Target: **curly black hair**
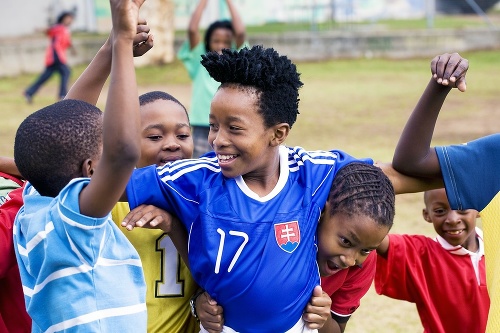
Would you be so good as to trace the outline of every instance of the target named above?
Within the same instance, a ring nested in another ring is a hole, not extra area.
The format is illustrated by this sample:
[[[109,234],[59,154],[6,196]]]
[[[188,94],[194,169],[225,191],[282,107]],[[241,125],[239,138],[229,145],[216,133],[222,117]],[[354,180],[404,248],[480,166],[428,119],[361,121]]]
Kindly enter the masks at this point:
[[[303,84],[300,80],[300,76],[294,63],[285,56],[281,56],[272,48],[265,48],[261,46],[255,46],[250,49],[244,48],[238,51],[224,49],[220,55],[215,52],[210,52],[202,56],[202,63],[212,78],[221,83],[220,89],[232,85],[256,91],[259,102],[259,111],[263,116],[265,126],[270,127],[279,123],[287,123],[292,127],[296,120],[298,113],[299,95],[298,90]]]
[[[189,116],[187,111],[185,107],[181,102],[171,95],[165,92],[161,91],[152,91],[143,94],[139,96],[139,102],[140,106],[143,106],[150,103],[154,102],[158,100],[164,100],[171,101],[178,104],[179,105],[184,109],[189,121]]]
[[[334,179],[329,195],[328,201],[332,210],[328,212],[331,216],[337,213],[343,213],[349,216],[358,215],[364,215],[369,217],[376,221],[379,225],[391,228],[392,226],[395,213],[395,195],[393,186],[391,182],[381,169],[373,165],[364,163],[352,162],[340,169]]]
[[[81,176],[81,171],[83,163],[86,159],[99,156],[102,148],[102,112],[95,106],[79,100],[63,100],[34,112],[21,123],[16,133],[14,147],[14,156],[15,162],[20,172],[35,188],[41,195],[55,197],[71,179]]]
[[[205,33],[204,38],[205,52],[210,52],[210,41],[213,34],[215,30],[220,29],[225,29],[230,30],[233,34],[234,36],[234,28],[231,21],[227,20],[218,20],[209,25]]]

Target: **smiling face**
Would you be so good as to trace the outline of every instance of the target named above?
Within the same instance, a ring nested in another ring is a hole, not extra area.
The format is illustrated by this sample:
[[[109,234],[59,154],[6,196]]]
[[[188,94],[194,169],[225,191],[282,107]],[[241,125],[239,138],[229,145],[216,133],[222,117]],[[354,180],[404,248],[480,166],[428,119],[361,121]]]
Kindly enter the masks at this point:
[[[317,260],[321,276],[329,276],[355,265],[361,265],[366,259],[370,252],[375,250],[382,241],[389,231],[389,226],[381,225],[366,215],[350,215],[343,213],[329,214],[329,210],[327,202],[318,227],[318,247]]]
[[[433,223],[435,231],[449,243],[454,246],[460,245],[472,252],[477,251],[477,245],[475,229],[476,225],[476,219],[479,213],[475,210],[452,210],[450,206],[444,189],[427,191],[424,198],[426,206],[423,210],[423,216],[426,221]]]
[[[284,140],[288,134],[289,126],[285,124],[280,124],[266,128],[262,115],[258,112],[258,97],[256,89],[247,87],[227,86],[219,89],[212,100],[210,116],[210,130],[208,140],[216,154],[223,174],[227,177],[232,178],[242,175],[246,182],[254,180],[258,181],[279,175],[279,146]]]
[[[178,104],[169,100],[159,99],[141,106],[141,156],[137,166],[142,167],[154,164],[158,166],[163,165],[168,162],[192,157],[194,147],[188,117],[185,110]]]

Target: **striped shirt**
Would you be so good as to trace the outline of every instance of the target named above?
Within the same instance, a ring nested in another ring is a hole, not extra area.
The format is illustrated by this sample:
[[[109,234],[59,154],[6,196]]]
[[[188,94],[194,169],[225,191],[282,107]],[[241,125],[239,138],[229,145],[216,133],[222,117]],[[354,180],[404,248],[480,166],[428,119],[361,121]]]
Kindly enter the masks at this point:
[[[102,218],[93,218],[79,214],[79,195],[83,187],[89,183],[89,179],[74,179],[55,198],[40,196],[28,182],[23,193],[24,203],[16,218],[14,228],[14,241],[16,254],[19,266],[27,310],[33,321],[33,332],[146,332],[145,282],[140,259],[136,251],[120,230],[114,224],[109,215]]]

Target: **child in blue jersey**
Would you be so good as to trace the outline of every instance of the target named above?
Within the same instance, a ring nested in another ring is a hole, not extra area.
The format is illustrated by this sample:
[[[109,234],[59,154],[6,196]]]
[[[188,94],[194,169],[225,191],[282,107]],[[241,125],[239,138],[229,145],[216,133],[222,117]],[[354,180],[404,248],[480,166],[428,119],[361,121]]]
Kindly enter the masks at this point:
[[[331,296],[326,295],[332,306],[331,316],[329,305],[327,309],[327,319],[323,327],[319,326],[319,332],[343,332],[353,310],[348,313],[340,313],[339,308],[345,311],[340,303],[348,298],[349,307],[359,305],[359,300],[368,290],[372,282],[375,271],[375,256],[370,254],[391,228],[394,212],[394,194],[392,186],[389,180],[380,169],[372,165],[361,163],[350,163],[341,169],[335,178],[331,187],[329,196],[318,227],[318,249],[317,260],[322,280],[322,284]],[[196,298],[196,312],[204,328],[211,333],[221,332],[224,320],[224,309],[205,292],[201,297]],[[304,315],[304,319],[309,322],[323,315],[323,308],[318,305],[325,302],[319,295],[315,295],[307,306]],[[345,217],[355,215],[355,219]]]
[[[351,162],[373,163],[370,159],[358,160],[341,151],[306,151],[300,147],[290,148],[283,145],[298,114],[298,90],[302,85],[295,66],[287,57],[280,56],[275,50],[258,47],[238,51],[223,50],[222,54],[210,53],[203,57],[202,63],[213,78],[222,83],[211,104],[209,142],[215,151],[200,159],[177,161],[158,168],[153,166],[135,170],[127,188],[127,198],[132,208],[142,204],[154,205],[176,215],[189,233],[189,265],[194,278],[224,309],[226,330],[250,332],[307,332],[302,314],[320,277],[316,257],[316,228],[336,173]],[[320,267],[330,274],[355,263],[362,250],[357,248],[357,241],[341,237],[350,255],[321,260]],[[356,215],[342,214],[343,224],[356,219]],[[377,211],[381,219],[387,220],[386,211]]]
[[[104,114],[92,104],[72,99],[64,100],[34,112],[21,123],[15,136],[14,155],[18,169],[28,182],[23,193],[24,204],[16,217],[14,228],[15,249],[23,286],[27,311],[33,321],[32,332],[80,331],[91,332],[146,332],[145,282],[138,253],[110,218],[109,213],[118,200],[140,155],[140,126],[139,107],[133,60],[133,51],[137,36],[138,12],[143,0],[111,0],[113,31],[105,47],[111,47],[113,58],[107,104]],[[118,275],[121,283],[115,283]]]

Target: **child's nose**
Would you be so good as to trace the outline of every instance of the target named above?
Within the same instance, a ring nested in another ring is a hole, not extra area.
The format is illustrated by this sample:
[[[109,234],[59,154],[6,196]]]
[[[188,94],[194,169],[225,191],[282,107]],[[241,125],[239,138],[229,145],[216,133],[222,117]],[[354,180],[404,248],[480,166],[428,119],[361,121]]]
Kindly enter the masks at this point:
[[[167,140],[164,144],[163,146],[163,150],[175,150],[180,149],[180,146],[176,141],[172,140]]]
[[[353,254],[349,253],[349,254],[342,255],[340,256],[342,263],[344,266],[344,268],[351,267],[355,265],[356,265],[356,258]]]

